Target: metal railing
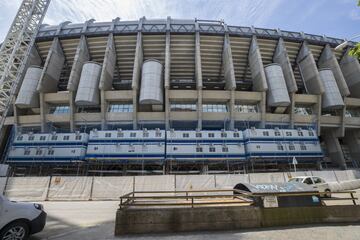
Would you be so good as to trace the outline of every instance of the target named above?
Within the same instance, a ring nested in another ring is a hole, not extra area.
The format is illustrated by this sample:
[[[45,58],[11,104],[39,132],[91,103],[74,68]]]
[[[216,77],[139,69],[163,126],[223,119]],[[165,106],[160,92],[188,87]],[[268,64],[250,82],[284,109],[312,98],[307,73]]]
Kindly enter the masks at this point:
[[[235,189],[220,189],[218,190],[200,190],[178,191],[139,191],[131,192],[120,197],[120,203],[119,205],[120,209],[131,207],[163,207],[170,206],[174,207],[185,206],[193,208],[196,206],[210,206],[219,205],[217,206],[251,205],[254,201],[256,199],[262,198],[266,196],[287,197],[312,196],[325,196],[320,198],[324,206],[326,201],[351,201],[353,205],[357,205],[356,200],[359,199],[353,195],[357,192],[356,191],[326,192],[279,192],[277,193],[271,192],[253,193],[242,191]],[[333,197],[338,194],[349,194],[351,197],[343,197],[341,196]],[[331,194],[331,197],[324,197]]]

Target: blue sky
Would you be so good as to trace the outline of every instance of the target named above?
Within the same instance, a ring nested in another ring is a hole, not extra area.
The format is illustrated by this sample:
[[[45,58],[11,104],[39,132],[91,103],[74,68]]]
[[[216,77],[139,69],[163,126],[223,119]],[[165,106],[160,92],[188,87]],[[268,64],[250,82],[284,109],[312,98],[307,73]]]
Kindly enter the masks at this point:
[[[123,20],[131,20],[138,19],[143,16],[150,18],[165,18],[169,16],[182,19],[187,18],[216,19],[224,19],[228,25],[233,25],[250,26],[270,28],[277,28],[294,31],[305,31],[303,32],[342,38],[349,38],[360,33],[360,9],[357,5],[357,0],[52,0],[49,10],[45,19],[45,23],[52,24],[58,24],[64,21],[68,20],[74,23],[81,22],[93,18],[97,21],[109,21],[114,18],[119,17]],[[0,3],[0,41],[3,40],[20,4],[21,0],[2,1]]]

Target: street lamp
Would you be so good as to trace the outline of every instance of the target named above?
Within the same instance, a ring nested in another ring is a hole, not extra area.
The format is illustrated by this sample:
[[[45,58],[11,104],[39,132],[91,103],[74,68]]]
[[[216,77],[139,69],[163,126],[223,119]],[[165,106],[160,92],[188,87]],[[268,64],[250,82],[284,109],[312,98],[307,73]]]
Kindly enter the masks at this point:
[[[349,41],[350,41],[360,37],[360,35],[357,35],[353,37],[348,40],[346,40],[342,43],[338,45],[335,49],[336,51],[340,51],[343,50],[347,45],[348,47]]]

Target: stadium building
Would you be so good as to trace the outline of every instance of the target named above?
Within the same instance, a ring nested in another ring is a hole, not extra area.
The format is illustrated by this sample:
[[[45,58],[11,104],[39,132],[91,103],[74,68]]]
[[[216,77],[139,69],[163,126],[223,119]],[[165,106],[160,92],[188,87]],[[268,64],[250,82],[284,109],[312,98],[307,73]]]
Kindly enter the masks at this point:
[[[36,39],[35,46],[22,74],[22,83],[18,88],[13,107],[5,121],[7,128],[6,135],[3,139],[3,161],[13,167],[17,173],[77,173],[81,174],[102,173],[115,174],[141,170],[162,173],[200,172],[223,171],[227,172],[288,170],[296,158],[297,168],[308,169],[337,168],[343,169],[360,167],[360,62],[347,54],[348,50],[338,51],[333,49],[344,40],[325,36],[271,29],[227,25],[224,21],[190,20],[179,20],[170,18],[158,20],[142,18],[138,21],[127,21],[97,22],[90,20],[82,24],[62,23],[57,26],[42,25]]]

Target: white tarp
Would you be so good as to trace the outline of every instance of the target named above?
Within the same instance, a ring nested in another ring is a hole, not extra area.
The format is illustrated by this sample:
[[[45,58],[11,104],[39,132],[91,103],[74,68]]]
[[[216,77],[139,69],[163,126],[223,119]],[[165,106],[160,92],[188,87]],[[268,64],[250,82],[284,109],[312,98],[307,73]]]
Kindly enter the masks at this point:
[[[335,174],[337,179],[339,182],[353,180],[355,179],[354,173],[352,171],[348,171],[348,170],[343,171],[337,170],[339,171],[334,171]]]
[[[175,191],[175,176],[173,175],[163,175],[161,176],[136,176],[135,179],[135,191],[139,192],[140,191]]]
[[[215,189],[215,180],[214,175],[177,175],[176,178],[176,191],[198,190],[204,190]]]
[[[7,174],[9,169],[9,165],[4,164],[0,164],[0,177],[7,177]]]
[[[343,181],[338,184],[341,186],[341,190],[352,190],[359,189],[360,187],[360,180],[356,179],[358,180],[355,180]]]
[[[51,200],[89,200],[91,191],[93,177],[62,177],[52,177],[49,192],[48,199]]]
[[[323,178],[326,182],[337,182],[337,179],[335,175],[334,171],[311,171],[312,176],[315,176]]]
[[[250,183],[273,183],[277,182],[277,183],[281,182],[285,182],[286,180],[284,173],[251,173],[250,176]]]
[[[239,183],[249,183],[249,175],[247,174],[229,174],[225,175],[215,175],[216,183],[216,188],[219,189],[232,189]]]
[[[3,194],[4,192],[5,187],[6,183],[6,177],[0,177],[0,194]]]
[[[91,199],[94,200],[119,200],[120,197],[128,193],[133,192],[133,189],[134,177],[130,176],[126,176],[124,177],[94,177],[94,180],[92,194]]]
[[[8,179],[5,194],[10,200],[21,201],[42,201],[46,200],[46,197],[50,179],[50,177],[12,177]]]

